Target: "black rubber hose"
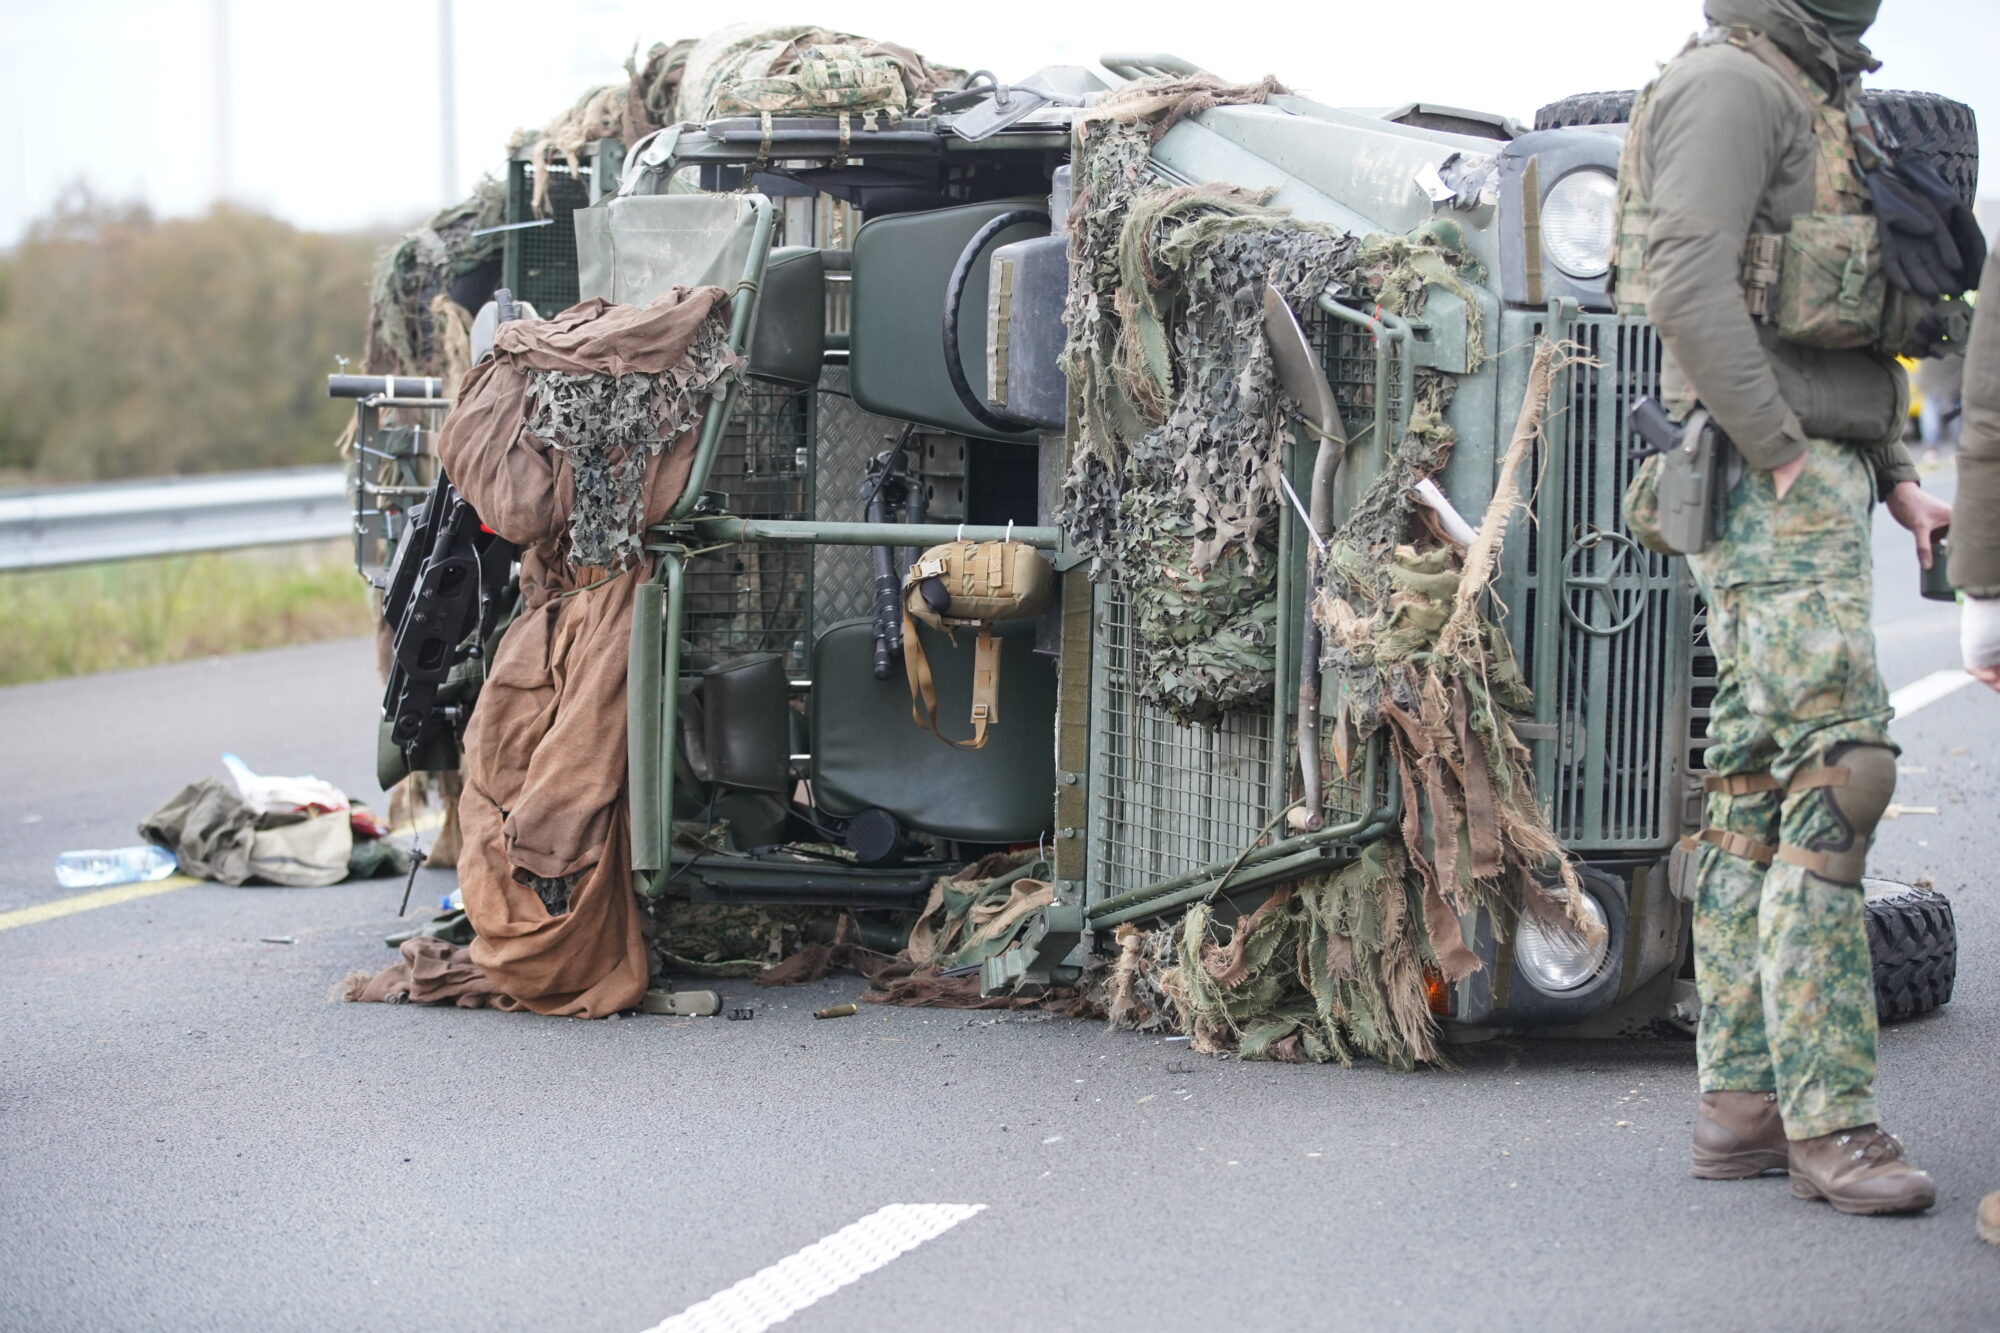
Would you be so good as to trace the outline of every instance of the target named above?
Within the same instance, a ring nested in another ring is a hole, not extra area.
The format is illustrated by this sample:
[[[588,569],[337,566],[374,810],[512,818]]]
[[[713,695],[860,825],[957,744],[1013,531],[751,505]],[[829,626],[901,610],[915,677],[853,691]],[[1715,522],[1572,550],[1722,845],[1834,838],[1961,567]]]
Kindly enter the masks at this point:
[[[1011,211],[993,218],[974,234],[955,264],[946,288],[943,327],[944,358],[948,378],[961,404],[976,421],[990,429],[1015,435],[1027,424],[1001,416],[992,411],[981,395],[975,394],[965,376],[959,345],[959,320],[965,284],[979,255],[996,236],[1010,227],[1031,221],[1050,221],[1047,211],[1029,208]]]

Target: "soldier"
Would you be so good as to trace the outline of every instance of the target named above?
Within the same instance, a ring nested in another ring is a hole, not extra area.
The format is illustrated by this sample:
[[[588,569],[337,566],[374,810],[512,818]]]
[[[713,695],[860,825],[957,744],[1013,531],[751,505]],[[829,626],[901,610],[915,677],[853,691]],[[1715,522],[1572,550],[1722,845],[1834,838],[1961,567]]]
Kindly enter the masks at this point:
[[[1745,461],[1719,539],[1692,559],[1720,672],[1707,749],[1708,825],[1692,843],[1701,1090],[1694,1136],[1694,1175],[1737,1180],[1788,1167],[1794,1195],[1852,1213],[1904,1213],[1931,1207],[1935,1185],[1876,1122],[1876,1016],[1861,883],[1867,847],[1896,781],[1888,699],[1876,666],[1871,624],[1870,508],[1881,496],[1929,566],[1931,534],[1949,522],[1950,507],[1922,492],[1900,437],[1908,397],[1900,366],[1876,344],[1888,301],[1873,308],[1874,332],[1813,327],[1841,304],[1797,289],[1817,265],[1780,269],[1787,241],[1809,246],[1879,224],[1889,277],[1942,296],[1966,257],[1947,248],[1952,229],[1933,226],[1934,254],[1892,251],[1937,218],[1904,217],[1907,191],[1871,208],[1873,138],[1853,108],[1860,74],[1879,65],[1859,42],[1880,0],[1707,0],[1711,28],[1668,65],[1635,105],[1621,172],[1617,289],[1622,308],[1644,307],[1668,350],[1662,394],[1678,420],[1700,400]]]

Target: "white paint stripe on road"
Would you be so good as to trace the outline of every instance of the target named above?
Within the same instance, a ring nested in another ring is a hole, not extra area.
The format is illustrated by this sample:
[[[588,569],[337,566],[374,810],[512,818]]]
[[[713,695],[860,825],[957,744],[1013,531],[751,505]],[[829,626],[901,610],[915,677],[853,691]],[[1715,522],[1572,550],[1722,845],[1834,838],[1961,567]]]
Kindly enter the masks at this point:
[[[889,1205],[808,1246],[649,1329],[645,1333],[760,1333],[982,1211],[984,1204]]]
[[[1890,701],[1896,720],[1901,720],[1920,710],[1949,696],[1972,682],[1974,678],[1963,670],[1949,669],[1935,672],[1893,692]]]

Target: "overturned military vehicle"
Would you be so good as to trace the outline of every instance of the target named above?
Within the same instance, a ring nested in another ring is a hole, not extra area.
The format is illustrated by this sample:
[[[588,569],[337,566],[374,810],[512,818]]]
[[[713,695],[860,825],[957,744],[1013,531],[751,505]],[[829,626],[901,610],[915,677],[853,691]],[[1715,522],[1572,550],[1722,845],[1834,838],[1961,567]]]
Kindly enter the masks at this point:
[[[1644,549],[1622,528],[1618,502],[1637,462],[1626,416],[1658,379],[1657,339],[1608,300],[1619,129],[1543,128],[1439,106],[1343,111],[1264,83],[1233,87],[1167,55],[1124,54],[1005,85],[836,34],[657,47],[621,99],[599,96],[516,152],[505,182],[441,222],[385,272],[403,350],[334,385],[357,400],[358,541],[393,636],[383,776],[464,766],[462,877],[473,961],[530,1009],[596,1015],[628,1008],[678,974],[855,963],[892,997],[951,1003],[1055,1003],[1250,1057],[1418,1062],[1494,1030],[1640,1031],[1696,1017],[1679,841],[1701,824],[1703,718],[1714,687],[1698,597],[1683,564]],[[1932,891],[1891,890],[1870,904],[1882,1014],[1905,1017],[1949,998],[1954,944],[1949,905]]]

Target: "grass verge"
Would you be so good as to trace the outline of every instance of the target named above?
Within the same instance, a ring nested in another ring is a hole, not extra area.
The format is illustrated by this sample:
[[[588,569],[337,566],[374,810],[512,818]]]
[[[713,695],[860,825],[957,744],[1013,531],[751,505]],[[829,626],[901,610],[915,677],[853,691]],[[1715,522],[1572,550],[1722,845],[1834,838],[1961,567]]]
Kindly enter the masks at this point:
[[[367,634],[373,627],[366,588],[352,568],[348,544],[340,541],[0,574],[0,686]]]

